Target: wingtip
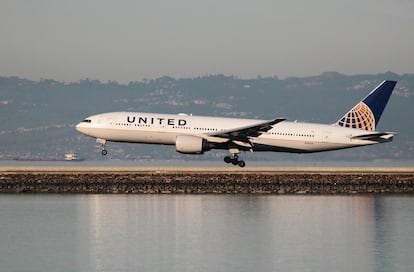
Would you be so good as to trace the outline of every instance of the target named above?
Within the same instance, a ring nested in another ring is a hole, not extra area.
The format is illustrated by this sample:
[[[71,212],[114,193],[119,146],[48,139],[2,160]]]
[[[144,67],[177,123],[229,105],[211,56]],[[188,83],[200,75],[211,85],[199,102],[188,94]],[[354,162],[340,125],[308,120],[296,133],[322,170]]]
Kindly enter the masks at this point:
[[[272,123],[272,125],[279,123],[286,120],[286,118],[275,118]]]

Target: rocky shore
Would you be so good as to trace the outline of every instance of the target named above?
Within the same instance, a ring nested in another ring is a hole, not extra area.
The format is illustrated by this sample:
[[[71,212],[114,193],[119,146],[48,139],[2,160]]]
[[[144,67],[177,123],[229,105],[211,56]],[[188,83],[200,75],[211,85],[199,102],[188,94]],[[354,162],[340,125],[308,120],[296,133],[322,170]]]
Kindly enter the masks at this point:
[[[163,172],[157,171],[125,172],[26,172],[0,172],[0,193],[44,193],[119,194],[248,194],[324,194],[328,195],[335,194],[414,194],[414,172],[409,172],[402,173],[398,172],[375,172],[365,173],[347,172],[343,173],[291,172],[208,172]]]

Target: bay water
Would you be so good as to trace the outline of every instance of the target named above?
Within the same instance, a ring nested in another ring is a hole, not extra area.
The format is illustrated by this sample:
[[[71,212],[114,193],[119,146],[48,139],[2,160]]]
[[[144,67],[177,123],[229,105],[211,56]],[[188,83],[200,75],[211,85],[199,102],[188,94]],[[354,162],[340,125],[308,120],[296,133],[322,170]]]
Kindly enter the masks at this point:
[[[414,198],[409,196],[298,196],[258,195],[32,195],[0,195],[0,271],[208,271],[414,271]]]

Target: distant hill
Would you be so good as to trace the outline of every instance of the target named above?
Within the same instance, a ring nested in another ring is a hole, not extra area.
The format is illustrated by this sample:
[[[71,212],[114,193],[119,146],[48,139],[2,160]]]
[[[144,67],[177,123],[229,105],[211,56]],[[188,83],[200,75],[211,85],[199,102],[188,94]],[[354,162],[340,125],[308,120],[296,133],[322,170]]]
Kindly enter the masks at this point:
[[[74,130],[74,125],[88,115],[111,111],[133,111],[175,113],[182,112],[203,115],[260,118],[284,117],[291,121],[296,120],[310,122],[333,123],[384,79],[397,80],[398,84],[380,122],[378,130],[395,131],[399,134],[392,143],[362,148],[316,154],[300,155],[276,153],[257,153],[244,155],[247,160],[380,160],[386,159],[399,160],[414,159],[414,112],[414,75],[400,75],[390,72],[374,75],[345,75],[334,72],[328,72],[314,77],[278,79],[277,77],[268,77],[252,79],[239,79],[233,76],[212,75],[195,78],[176,79],[169,77],[120,84],[115,81],[103,82],[87,79],[77,82],[67,83],[48,79],[33,81],[16,77],[0,77],[0,159],[27,158],[47,159],[61,158],[69,151],[78,152],[84,159],[102,159],[93,139],[81,135]],[[224,151],[211,151],[202,156],[180,155],[171,147],[109,143],[110,159],[214,159],[223,157]]]

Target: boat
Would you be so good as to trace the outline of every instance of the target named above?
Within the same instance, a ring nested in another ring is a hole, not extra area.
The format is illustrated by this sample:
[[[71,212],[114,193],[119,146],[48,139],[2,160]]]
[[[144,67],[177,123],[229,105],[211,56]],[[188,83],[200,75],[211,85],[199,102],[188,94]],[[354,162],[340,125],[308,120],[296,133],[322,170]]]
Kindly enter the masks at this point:
[[[45,162],[43,161],[50,162],[68,162],[75,161],[73,162],[79,161],[83,161],[83,159],[81,158],[79,158],[78,154],[75,152],[71,152],[65,154],[63,159],[39,159],[21,158],[14,158],[15,161],[22,161],[41,162]]]
[[[67,161],[81,161],[82,159],[81,160],[76,152],[73,152],[65,154],[64,160]]]

